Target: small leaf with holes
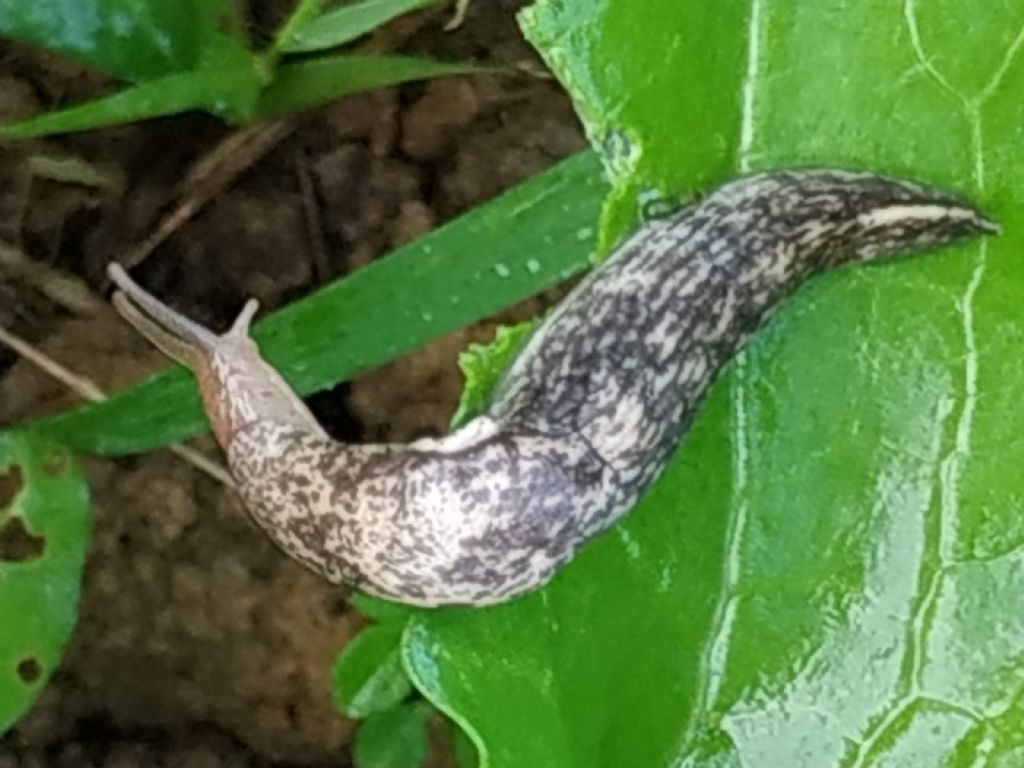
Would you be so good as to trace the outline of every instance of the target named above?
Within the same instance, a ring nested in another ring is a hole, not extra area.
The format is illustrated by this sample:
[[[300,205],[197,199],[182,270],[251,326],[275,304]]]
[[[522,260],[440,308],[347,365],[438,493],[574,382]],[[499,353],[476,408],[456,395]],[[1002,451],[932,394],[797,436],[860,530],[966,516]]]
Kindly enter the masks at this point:
[[[4,732],[32,702],[55,667],[76,620],[80,579],[88,538],[88,494],[84,479],[68,451],[40,438],[0,432],[0,733]]]

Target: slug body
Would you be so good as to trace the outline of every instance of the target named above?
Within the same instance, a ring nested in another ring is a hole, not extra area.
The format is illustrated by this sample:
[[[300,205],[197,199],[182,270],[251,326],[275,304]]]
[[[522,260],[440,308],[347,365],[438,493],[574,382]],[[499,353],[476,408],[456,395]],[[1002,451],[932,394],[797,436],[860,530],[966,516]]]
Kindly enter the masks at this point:
[[[118,266],[111,266],[117,308],[149,339],[195,371],[209,418],[253,518],[284,551],[333,581],[348,583],[382,597],[420,605],[496,603],[543,584],[589,540],[622,517],[661,473],[717,374],[780,304],[811,276],[848,262],[865,262],[998,231],[996,225],[956,197],[929,187],[869,174],[827,170],[765,172],[729,183],[694,206],[644,226],[578,286],[535,332],[498,385],[486,413],[449,436],[407,444],[351,445],[332,441],[247,337],[255,305],[251,301],[228,334],[217,336],[173,312],[134,284]]]

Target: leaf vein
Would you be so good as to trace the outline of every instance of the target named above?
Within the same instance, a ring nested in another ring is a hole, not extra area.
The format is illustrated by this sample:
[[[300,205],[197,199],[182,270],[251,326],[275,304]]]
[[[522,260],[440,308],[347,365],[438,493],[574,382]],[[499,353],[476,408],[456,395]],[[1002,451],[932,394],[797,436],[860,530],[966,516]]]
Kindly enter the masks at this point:
[[[1014,39],[1008,48],[1006,54],[990,80],[980,89],[976,102],[977,107],[983,105],[992,95],[1004,79],[1024,42],[1024,25],[1022,25]]]
[[[916,0],[906,0],[904,7],[904,17],[910,37],[911,47],[916,59],[928,75],[944,90],[955,97],[961,102],[966,104],[968,100],[963,94],[956,90],[941,72],[935,66],[923,46],[917,21],[917,11]]]

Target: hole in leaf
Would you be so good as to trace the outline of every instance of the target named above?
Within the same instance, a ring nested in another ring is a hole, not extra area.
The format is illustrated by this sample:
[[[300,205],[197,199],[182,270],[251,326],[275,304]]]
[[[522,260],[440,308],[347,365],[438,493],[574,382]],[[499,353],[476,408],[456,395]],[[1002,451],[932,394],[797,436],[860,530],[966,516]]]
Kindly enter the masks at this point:
[[[17,668],[17,673],[20,680],[24,683],[30,685],[34,683],[40,678],[42,671],[39,661],[33,657],[26,657],[19,662]]]
[[[3,470],[0,470],[0,509],[7,508],[11,506],[24,485],[24,479],[20,466],[13,465]]]
[[[0,529],[0,561],[24,562],[34,560],[41,556],[45,548],[45,538],[31,534],[25,527],[23,521],[17,517],[12,517]]]

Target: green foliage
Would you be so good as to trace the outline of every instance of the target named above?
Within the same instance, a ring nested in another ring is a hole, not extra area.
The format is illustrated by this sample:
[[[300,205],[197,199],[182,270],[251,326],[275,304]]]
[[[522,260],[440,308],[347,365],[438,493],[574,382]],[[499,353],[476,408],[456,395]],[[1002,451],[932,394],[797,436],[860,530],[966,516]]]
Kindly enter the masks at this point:
[[[421,697],[414,694],[411,681],[401,662],[402,635],[410,614],[409,607],[356,593],[352,601],[360,611],[377,622],[364,630],[351,641],[336,659],[332,672],[332,693],[339,710],[350,717],[361,719],[354,741],[354,755],[357,768],[418,768],[424,761],[427,751],[427,722],[434,709]]]
[[[341,94],[358,92],[414,80],[479,71],[469,66],[462,66],[404,56],[364,56],[352,54],[344,57],[327,57],[286,64],[278,69],[274,79],[261,94],[259,106],[259,117],[278,117],[331,100]]]
[[[88,539],[88,496],[85,482],[69,452],[48,442],[18,434],[0,433],[0,735],[32,702],[53,671],[76,619],[80,576]]]
[[[352,718],[362,718],[391,708],[403,701],[412,691],[411,682],[400,664],[400,644],[404,622],[376,624],[365,629],[350,642],[336,660],[332,673],[332,691],[339,710]]]
[[[311,19],[306,23],[295,25],[295,29],[281,36],[279,49],[290,53],[315,51],[338,47],[354,40],[399,16],[437,3],[441,0],[365,0],[358,3],[343,5]]]
[[[453,428],[460,426],[484,410],[488,397],[504,371],[515,355],[537,325],[539,321],[528,321],[516,325],[499,327],[493,341],[488,344],[471,344],[459,356],[458,364],[464,377],[465,383],[458,407],[452,419]]]
[[[502,607],[415,613],[405,636],[405,664],[424,695],[469,730],[486,766],[773,766],[1018,765],[1024,756],[1024,525],[1020,514],[1022,446],[1020,285],[1021,150],[1024,2],[982,6],[921,1],[904,4],[754,0],[678,4],[675,0],[541,0],[524,14],[524,27],[572,93],[615,179],[602,241],[612,241],[635,214],[636,191],[697,188],[750,169],[795,164],[849,165],[916,177],[964,191],[1004,224],[1003,238],[883,267],[836,273],[804,289],[717,384],[669,471],[626,521],[589,546],[543,590]]]
[[[178,2],[154,2],[150,0],[76,0],[72,3],[53,0],[0,0],[0,36],[31,42],[126,80],[138,82],[233,60],[245,51],[245,45],[239,34],[241,23],[235,3],[230,0],[182,0]]]
[[[586,153],[565,162],[482,207],[288,307],[257,324],[253,332],[265,356],[302,395],[332,386],[359,372],[380,365],[432,339],[492,314],[586,268],[593,245],[592,223],[596,219],[604,190],[595,156]],[[145,451],[207,430],[192,377],[176,369],[98,403],[39,422],[31,426],[83,452],[109,454]]]
[[[426,702],[417,701],[399,705],[371,716],[363,722],[355,737],[353,755],[356,768],[419,768],[427,757],[428,745],[428,723],[433,709]]]
[[[643,4],[605,0],[541,1],[524,9],[520,20],[524,32],[569,90],[592,143],[599,149],[612,186],[602,224],[600,244],[605,251],[637,220],[638,201],[652,196],[666,198],[704,189],[735,174],[737,148],[741,135],[743,92],[736,87],[745,70],[747,22],[756,0],[730,0],[712,5],[705,1],[647,0]]]
[[[254,51],[249,44],[232,0],[184,0],[178,3],[155,0],[41,0],[0,0],[0,35],[33,42],[133,83],[109,96],[0,127],[0,141],[81,130],[195,110],[209,111],[235,123],[279,116],[362,90],[414,80],[475,71],[472,67],[417,58],[389,56],[374,57],[337,54],[304,59],[287,58],[287,54],[337,46],[350,42],[402,13],[428,4],[428,0],[413,3],[366,0],[318,15],[320,0],[302,0],[282,27],[273,45],[266,51]]]

